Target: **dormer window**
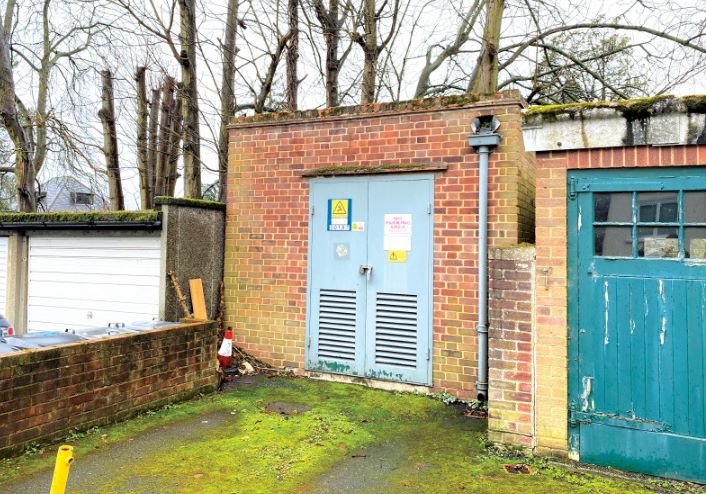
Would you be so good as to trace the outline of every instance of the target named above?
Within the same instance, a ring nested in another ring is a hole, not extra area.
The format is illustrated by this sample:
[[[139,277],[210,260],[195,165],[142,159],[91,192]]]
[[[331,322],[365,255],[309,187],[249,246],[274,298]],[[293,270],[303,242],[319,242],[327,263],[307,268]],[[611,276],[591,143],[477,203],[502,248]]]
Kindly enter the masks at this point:
[[[93,205],[94,200],[93,198],[94,194],[90,193],[82,192],[72,192],[71,195],[72,203],[75,205]]]

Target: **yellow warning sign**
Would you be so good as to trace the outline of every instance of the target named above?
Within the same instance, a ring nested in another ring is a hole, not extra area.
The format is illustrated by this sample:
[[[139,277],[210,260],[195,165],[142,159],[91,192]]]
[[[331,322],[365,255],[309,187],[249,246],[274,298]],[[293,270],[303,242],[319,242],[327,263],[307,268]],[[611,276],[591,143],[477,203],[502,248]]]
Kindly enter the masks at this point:
[[[387,257],[388,262],[393,263],[407,263],[407,252],[400,250],[392,250],[387,252],[388,256]]]
[[[349,204],[349,200],[340,199],[342,200],[332,200],[331,209],[331,214],[332,218],[348,218]]]

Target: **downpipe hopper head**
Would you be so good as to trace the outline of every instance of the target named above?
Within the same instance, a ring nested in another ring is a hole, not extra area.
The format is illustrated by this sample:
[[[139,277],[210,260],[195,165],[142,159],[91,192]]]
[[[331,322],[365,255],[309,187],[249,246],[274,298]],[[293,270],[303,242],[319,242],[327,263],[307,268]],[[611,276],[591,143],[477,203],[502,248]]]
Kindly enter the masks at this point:
[[[502,137],[497,132],[500,126],[500,122],[496,116],[490,115],[476,117],[471,124],[471,134],[468,138],[468,144],[477,150],[481,147],[494,147],[498,145]]]

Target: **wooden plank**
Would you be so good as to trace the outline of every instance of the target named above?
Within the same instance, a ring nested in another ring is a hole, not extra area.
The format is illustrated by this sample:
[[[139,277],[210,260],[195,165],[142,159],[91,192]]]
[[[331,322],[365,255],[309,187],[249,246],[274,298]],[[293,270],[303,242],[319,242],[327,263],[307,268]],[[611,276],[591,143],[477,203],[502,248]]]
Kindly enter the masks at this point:
[[[208,320],[206,309],[205,299],[202,281],[201,279],[191,279],[189,282],[194,319],[201,320]]]

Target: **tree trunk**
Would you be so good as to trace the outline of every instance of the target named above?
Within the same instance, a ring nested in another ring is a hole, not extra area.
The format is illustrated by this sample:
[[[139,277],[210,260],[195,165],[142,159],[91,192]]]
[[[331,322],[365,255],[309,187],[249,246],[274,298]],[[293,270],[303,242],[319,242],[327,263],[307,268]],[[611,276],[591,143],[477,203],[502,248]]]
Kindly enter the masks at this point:
[[[238,20],[239,0],[229,0],[224,36],[223,53],[223,71],[221,89],[221,101],[218,151],[219,169],[219,201],[227,202],[228,145],[229,139],[228,125],[234,111],[235,103],[234,85],[236,68],[235,62],[236,52],[236,39]]]
[[[327,107],[334,107],[339,105],[339,89],[338,80],[341,62],[338,57],[338,51],[340,39],[339,0],[329,0],[328,12],[323,5],[323,0],[317,0],[314,5],[317,17],[322,27],[323,31],[326,48],[326,70],[325,74],[326,92],[326,103]]]
[[[9,33],[4,28],[10,26],[0,26],[0,119],[15,147],[15,169],[18,207],[21,212],[32,212],[36,210],[35,175],[32,159],[31,145],[18,116],[15,100],[16,96],[12,62],[10,51]]]
[[[102,107],[98,114],[102,123],[103,128],[104,144],[103,151],[105,156],[110,198],[111,210],[124,210],[124,199],[120,173],[118,147],[118,142],[116,130],[114,106],[114,96],[112,75],[110,70],[101,70],[102,88]]]
[[[168,172],[169,152],[170,137],[169,135],[171,123],[173,106],[173,99],[175,87],[175,80],[171,77],[165,76],[162,89],[161,112],[159,134],[159,141],[155,172],[155,184],[154,195],[157,196],[165,195],[166,185],[166,176]]]
[[[183,151],[184,173],[184,196],[190,198],[200,198],[202,194],[201,188],[200,157],[200,147],[199,110],[196,65],[196,49],[197,35],[195,18],[196,14],[196,7],[195,0],[179,0],[180,12],[180,41],[181,45],[180,62],[181,67],[184,99],[183,104]]]
[[[147,209],[151,208],[148,172],[148,139],[147,135],[148,129],[148,107],[146,87],[146,67],[137,67],[135,78],[137,85],[137,140],[136,144],[137,152],[137,165],[139,174],[140,194],[140,204],[142,209]]]
[[[288,0],[288,12],[289,28],[292,35],[287,50],[287,90],[288,110],[291,112],[298,110],[298,90],[299,82],[298,75],[299,41],[299,0]]]
[[[376,4],[375,0],[364,0],[364,14],[363,12],[364,35],[363,39],[364,63],[362,82],[361,104],[366,104],[373,103],[375,99],[376,85],[377,65],[379,53],[377,38],[377,23]]]
[[[170,147],[168,167],[165,189],[165,195],[173,197],[175,193],[176,182],[178,177],[178,171],[177,167],[180,151],[180,145],[182,133],[182,117],[183,95],[183,85],[177,84],[177,95],[174,101],[174,107],[172,113],[172,119],[170,129]]]
[[[147,168],[149,208],[153,208],[154,204],[156,175],[156,170],[158,158],[158,145],[159,117],[161,90],[157,88],[152,90],[152,96],[150,104],[149,129],[149,134]]]
[[[483,94],[494,94],[498,88],[498,78],[499,68],[497,55],[499,46],[502,24],[503,15],[505,6],[505,0],[487,0],[487,15],[482,44],[478,60],[471,79],[468,90],[470,93]]]

